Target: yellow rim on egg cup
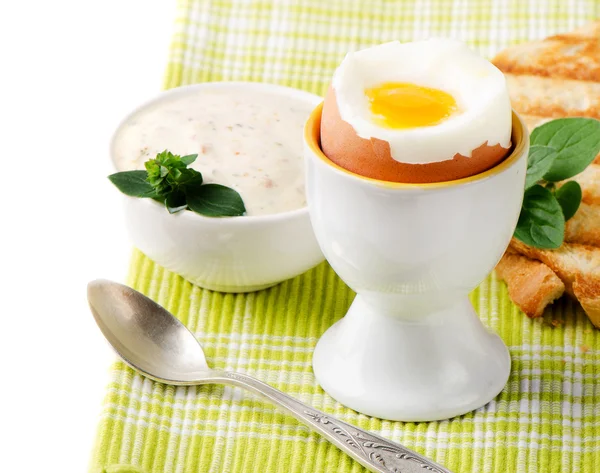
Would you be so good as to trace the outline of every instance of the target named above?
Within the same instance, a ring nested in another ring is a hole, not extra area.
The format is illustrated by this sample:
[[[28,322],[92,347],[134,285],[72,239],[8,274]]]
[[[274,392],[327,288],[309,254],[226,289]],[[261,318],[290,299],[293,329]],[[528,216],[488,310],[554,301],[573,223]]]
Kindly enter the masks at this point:
[[[470,183],[490,177],[500,173],[514,164],[521,156],[526,145],[527,130],[526,127],[516,112],[512,111],[512,148],[510,154],[505,159],[495,166],[483,172],[467,177],[449,181],[436,182],[430,183],[406,183],[387,181],[366,177],[348,170],[331,161],[323,152],[320,146],[320,129],[323,104],[322,102],[313,111],[309,117],[304,129],[304,137],[306,142],[314,154],[325,163],[341,172],[358,179],[370,182],[379,186],[391,188],[406,189],[429,189],[442,188],[460,185]]]

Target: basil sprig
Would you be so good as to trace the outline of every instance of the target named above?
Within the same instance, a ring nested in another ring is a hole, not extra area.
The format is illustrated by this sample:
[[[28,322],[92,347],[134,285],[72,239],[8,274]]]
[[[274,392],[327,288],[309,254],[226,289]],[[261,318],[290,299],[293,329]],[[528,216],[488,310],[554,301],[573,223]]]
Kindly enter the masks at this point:
[[[144,163],[146,170],[125,171],[116,173],[109,176],[110,181],[123,193],[131,197],[151,198],[164,204],[169,213],[174,213],[187,209],[209,217],[238,216],[243,215],[246,210],[242,198],[234,189],[218,184],[204,184],[202,174],[194,169],[187,167],[197,159],[197,154],[183,156],[175,155],[166,150]]]
[[[582,194],[581,188],[577,182],[569,181],[557,187],[554,183],[568,179],[583,171],[594,159],[600,151],[600,121],[592,118],[563,118],[551,121],[534,129],[531,135],[531,146],[529,151],[523,204],[514,236],[524,243],[538,248],[553,249],[560,247],[564,240],[565,222],[575,214],[581,202]]]

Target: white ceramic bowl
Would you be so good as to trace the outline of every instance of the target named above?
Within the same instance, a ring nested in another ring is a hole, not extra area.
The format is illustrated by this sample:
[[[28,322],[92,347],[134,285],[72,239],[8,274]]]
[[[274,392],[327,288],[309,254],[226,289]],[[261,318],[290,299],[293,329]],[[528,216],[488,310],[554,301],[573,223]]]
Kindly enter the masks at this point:
[[[150,199],[125,197],[125,215],[129,233],[134,245],[159,264],[204,288],[226,292],[247,292],[262,289],[296,276],[313,267],[323,260],[323,255],[315,239],[306,207],[291,211],[271,215],[216,218],[205,217],[189,211],[182,211],[172,215],[167,212],[162,205]],[[231,89],[273,94],[274,99],[282,95],[294,97],[314,106],[322,100],[317,96],[300,90],[269,84],[245,82],[220,82],[190,85],[163,92],[139,107],[123,120],[113,136],[110,151],[115,169],[119,171],[114,154],[115,138],[121,128],[138,112],[172,97],[202,91]]]

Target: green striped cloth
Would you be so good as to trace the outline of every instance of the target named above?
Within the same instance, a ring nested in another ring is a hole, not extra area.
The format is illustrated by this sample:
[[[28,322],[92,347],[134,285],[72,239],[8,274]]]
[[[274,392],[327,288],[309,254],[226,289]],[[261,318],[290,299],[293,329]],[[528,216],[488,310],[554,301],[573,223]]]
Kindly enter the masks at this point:
[[[128,283],[158,301],[182,320],[201,340],[211,366],[249,373],[326,412],[411,447],[457,472],[600,472],[600,336],[577,305],[566,298],[551,308],[543,319],[529,320],[510,302],[505,286],[491,274],[471,296],[483,322],[499,332],[511,350],[513,372],[505,389],[494,401],[474,412],[451,420],[428,423],[387,422],[355,413],[335,402],[316,385],[311,366],[311,353],[320,335],[346,312],[354,295],[325,263],[299,277],[264,291],[241,295],[222,294],[200,289],[162,268],[135,251]],[[488,57],[507,45],[572,29],[600,15],[598,1],[471,1],[467,0],[379,1],[321,0],[299,1],[180,0],[165,85],[171,87],[203,81],[244,80],[276,82],[322,94],[344,52],[395,39],[408,40],[432,36],[452,36],[466,41]],[[291,418],[241,390],[216,386],[179,388],[153,383],[116,361],[103,407],[90,469],[95,472],[361,472],[363,468]]]

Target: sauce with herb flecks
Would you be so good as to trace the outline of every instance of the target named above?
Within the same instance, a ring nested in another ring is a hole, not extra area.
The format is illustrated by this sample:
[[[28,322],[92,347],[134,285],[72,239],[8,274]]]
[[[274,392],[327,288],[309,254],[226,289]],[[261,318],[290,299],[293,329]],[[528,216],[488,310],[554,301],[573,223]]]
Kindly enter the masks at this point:
[[[205,183],[215,182],[232,188],[239,192],[245,204],[248,215],[261,215],[278,213],[300,208],[306,205],[304,188],[303,149],[303,126],[314,105],[304,100],[264,91],[228,90],[197,90],[190,93],[167,97],[137,112],[120,128],[114,140],[113,153],[119,171],[144,169],[144,163],[166,149],[177,155],[198,154],[198,158],[191,166],[202,173]]]

